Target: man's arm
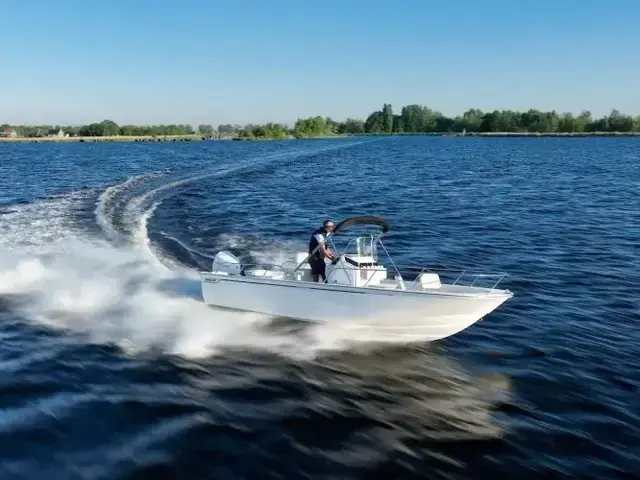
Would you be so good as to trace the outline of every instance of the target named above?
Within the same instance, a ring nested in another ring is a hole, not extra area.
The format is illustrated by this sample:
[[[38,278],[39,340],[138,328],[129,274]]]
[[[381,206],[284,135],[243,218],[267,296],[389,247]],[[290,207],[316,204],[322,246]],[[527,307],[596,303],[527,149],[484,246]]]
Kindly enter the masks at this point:
[[[318,240],[319,244],[319,249],[323,255],[330,258],[334,258],[334,254],[328,249],[326,244],[327,240],[327,239],[322,236],[318,235],[316,235],[316,239]]]
[[[326,243],[322,243],[320,246],[320,249],[323,254],[327,257],[332,258],[334,258],[334,254],[326,247]]]

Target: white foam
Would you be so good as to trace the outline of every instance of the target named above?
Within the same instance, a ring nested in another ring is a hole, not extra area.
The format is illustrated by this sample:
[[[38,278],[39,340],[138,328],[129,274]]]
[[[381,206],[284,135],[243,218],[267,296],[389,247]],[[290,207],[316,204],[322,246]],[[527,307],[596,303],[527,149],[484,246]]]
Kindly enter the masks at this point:
[[[43,245],[63,242],[70,235],[79,235],[83,234],[82,230],[76,227],[70,219],[75,209],[91,194],[85,190],[62,196],[44,199],[35,203],[4,206],[0,215],[0,246],[7,250],[31,248],[38,248]]]
[[[66,251],[51,249],[36,257],[17,253],[0,252],[0,295],[10,295],[14,300],[13,310],[29,320],[55,328],[66,329],[100,343],[114,343],[130,351],[136,351],[159,348],[165,351],[186,356],[197,356],[213,354],[222,346],[244,346],[256,348],[280,349],[291,342],[291,338],[266,334],[256,328],[269,321],[267,316],[223,311],[205,305],[200,296],[199,278],[192,272],[172,271],[159,267],[134,250],[117,249],[107,244],[100,246],[72,239]]]
[[[148,245],[146,221],[153,213],[154,205],[150,206],[139,219],[134,243],[124,246],[118,246],[106,241],[85,238],[81,230],[74,230],[70,216],[79,208],[86,205],[86,198],[71,195],[29,204],[13,206],[10,213],[0,216],[0,225],[10,234],[0,237],[0,296],[10,299],[12,310],[26,320],[52,328],[66,330],[83,341],[116,344],[131,353],[155,349],[188,357],[212,355],[229,346],[262,349],[297,358],[313,356],[313,347],[298,337],[263,327],[273,319],[263,315],[220,310],[203,304],[199,276],[193,271],[167,268],[139,244]],[[269,254],[277,256],[279,251],[273,250]]]
[[[112,222],[113,217],[118,204],[118,198],[125,191],[143,181],[163,175],[164,171],[137,175],[129,178],[123,182],[111,186],[105,189],[103,193],[99,196],[94,212],[97,222],[109,240],[117,240],[121,238],[121,233],[115,227]]]
[[[187,356],[209,355],[218,351],[221,346],[243,346],[255,348],[286,349],[292,338],[259,332],[259,327],[271,320],[265,316],[224,311],[206,306],[201,297],[200,280],[195,272],[167,268],[149,253],[146,223],[156,205],[151,205],[138,220],[139,229],[135,232],[133,245],[117,246],[105,241],[86,238],[82,229],[75,229],[71,216],[80,207],[86,207],[86,195],[72,194],[28,204],[5,207],[10,211],[0,216],[0,228],[7,234],[0,236],[0,295],[10,300],[13,310],[26,320],[54,328],[64,329],[95,342],[116,344],[130,351],[142,351],[152,348]]]
[[[141,214],[139,219],[136,223],[136,227],[133,233],[134,247],[138,248],[141,252],[149,261],[154,263],[159,268],[169,268],[169,266],[178,267],[175,263],[171,262],[165,257],[161,256],[160,252],[156,253],[152,250],[148,230],[148,223],[154,212],[161,202],[159,201],[154,203],[146,210]]]

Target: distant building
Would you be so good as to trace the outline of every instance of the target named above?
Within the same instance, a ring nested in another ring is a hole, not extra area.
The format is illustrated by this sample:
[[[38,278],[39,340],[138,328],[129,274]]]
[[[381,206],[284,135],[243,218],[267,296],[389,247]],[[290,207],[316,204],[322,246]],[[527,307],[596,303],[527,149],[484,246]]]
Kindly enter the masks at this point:
[[[48,135],[50,137],[59,137],[59,138],[63,137],[68,136],[62,129],[51,129],[53,130],[49,130]]]
[[[14,138],[18,137],[18,135],[17,131],[13,128],[7,128],[1,131],[0,132],[0,137],[7,138]]]

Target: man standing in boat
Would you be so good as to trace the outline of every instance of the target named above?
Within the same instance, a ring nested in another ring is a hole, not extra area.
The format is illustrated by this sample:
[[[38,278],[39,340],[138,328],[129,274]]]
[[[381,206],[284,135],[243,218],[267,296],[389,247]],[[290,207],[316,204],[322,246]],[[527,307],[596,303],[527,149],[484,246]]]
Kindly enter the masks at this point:
[[[309,258],[309,262],[311,269],[312,278],[314,282],[318,282],[320,276],[322,276],[322,281],[326,283],[325,267],[326,269],[325,258],[335,259],[335,254],[327,248],[326,242],[329,234],[334,231],[335,225],[331,220],[325,220],[322,226],[313,232],[309,244],[309,254],[314,254]]]

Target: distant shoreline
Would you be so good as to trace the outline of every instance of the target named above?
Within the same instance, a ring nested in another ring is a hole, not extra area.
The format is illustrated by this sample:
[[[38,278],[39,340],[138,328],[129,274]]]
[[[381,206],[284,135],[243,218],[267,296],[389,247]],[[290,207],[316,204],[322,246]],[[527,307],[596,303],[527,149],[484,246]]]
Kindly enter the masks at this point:
[[[465,134],[459,133],[444,133],[439,135],[444,136],[456,136],[460,137],[464,136],[469,137],[622,137],[633,137],[640,136],[640,132],[542,132],[544,133],[536,132],[470,132]]]
[[[594,118],[589,110],[584,110],[578,115],[533,109],[525,111],[497,110],[486,112],[472,108],[452,118],[426,106],[417,104],[404,105],[399,113],[394,113],[392,105],[385,103],[382,108],[371,113],[366,119],[350,118],[340,121],[319,115],[296,119],[294,125],[270,122],[263,124],[220,124],[217,128],[210,124],[191,125],[187,124],[131,125],[120,125],[108,119],[83,125],[11,125],[6,123],[0,125],[0,142],[15,141],[26,142],[150,142],[218,140],[250,141],[261,140],[281,140],[311,138],[338,138],[364,135],[380,137],[394,135],[403,135],[536,138],[543,137],[570,138],[597,137],[640,137],[640,116],[626,115],[615,109],[605,116]]]
[[[353,134],[346,134],[349,136],[429,136],[468,137],[626,137],[635,137],[640,136],[640,131],[636,132],[541,132],[470,132],[464,133],[458,132],[435,132],[415,133],[411,132],[403,133],[399,132],[384,134],[373,133]]]
[[[251,138],[231,136],[225,137],[212,137],[193,134],[187,135],[104,136],[44,137],[18,137],[10,138],[0,137],[0,143],[94,143],[117,142],[165,142],[188,141],[231,141],[235,140],[244,141],[289,140],[299,140],[291,137],[275,139],[263,138]],[[408,136],[455,137],[559,137],[567,138],[588,137],[640,137],[640,132],[547,132],[543,133],[533,132],[470,132],[465,134],[456,132],[427,132],[425,133],[393,133],[385,134],[373,133],[328,135],[313,137],[301,137],[300,140],[309,139],[323,139],[342,138],[354,136]]]
[[[162,135],[154,136],[149,135],[145,136],[84,136],[62,137],[18,137],[8,138],[0,137],[0,142],[9,143],[77,143],[124,142],[158,142],[181,141],[200,141],[209,140],[208,137],[200,135]]]

